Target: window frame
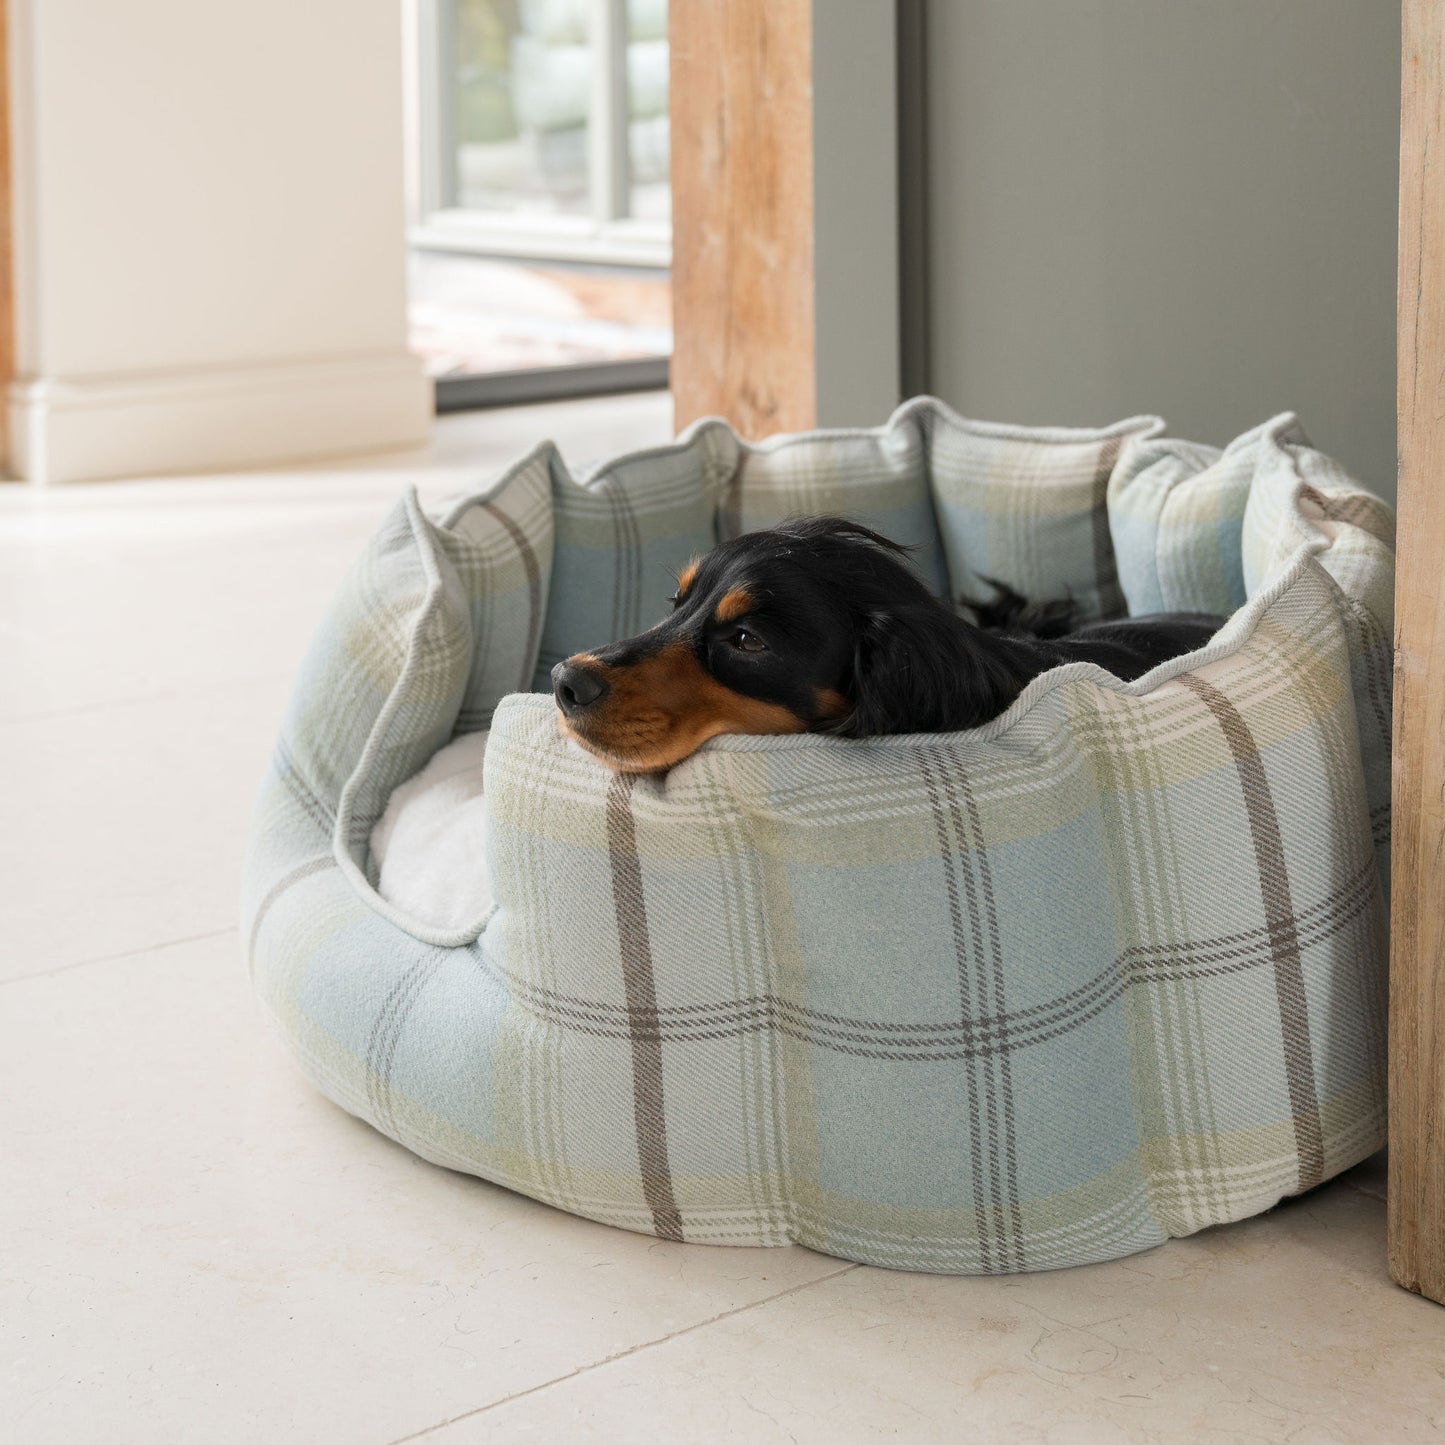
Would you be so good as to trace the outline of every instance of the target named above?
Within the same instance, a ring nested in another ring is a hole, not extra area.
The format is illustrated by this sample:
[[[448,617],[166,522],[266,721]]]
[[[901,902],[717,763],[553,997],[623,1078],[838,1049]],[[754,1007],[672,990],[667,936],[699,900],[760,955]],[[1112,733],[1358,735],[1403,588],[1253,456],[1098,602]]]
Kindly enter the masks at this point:
[[[416,0],[418,170],[415,213],[408,228],[408,242],[414,248],[526,259],[666,268],[671,264],[671,225],[627,216],[631,184],[628,148],[627,0],[588,0],[593,63],[588,125],[589,216],[545,216],[486,212],[457,205],[455,92],[445,79],[454,73],[455,0]]]

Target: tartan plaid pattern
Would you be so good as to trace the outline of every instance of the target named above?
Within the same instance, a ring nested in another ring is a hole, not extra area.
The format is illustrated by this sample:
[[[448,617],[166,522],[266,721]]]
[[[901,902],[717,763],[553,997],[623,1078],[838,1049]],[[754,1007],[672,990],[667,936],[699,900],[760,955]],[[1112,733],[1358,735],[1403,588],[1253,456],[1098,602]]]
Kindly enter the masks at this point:
[[[1205,611],[1227,598],[1231,611],[1247,600],[1241,551],[1242,516],[1261,454],[1273,460],[1280,451],[1264,439],[1262,428],[1244,435],[1224,451],[1170,438],[1150,438],[1131,448],[1109,480],[1107,496],[1108,516],[1121,587],[1131,615],[1170,611]]]
[[[551,498],[554,478],[566,475],[561,459],[550,445],[539,448],[514,467],[488,494],[461,500],[432,532],[440,551],[453,566],[468,603],[472,661],[457,722],[460,732],[485,729],[501,696],[530,687],[539,647],[553,566],[554,526]]]
[[[719,540],[773,527],[792,515],[845,515],[913,549],[912,563],[937,596],[949,595],[951,586],[930,488],[932,408],[915,404],[913,411],[904,408],[887,428],[876,430],[832,430],[779,437],[743,451],[724,495],[718,520]],[[968,427],[961,418],[950,418],[948,425]]]
[[[969,421],[930,408],[917,413],[930,438],[930,458],[935,506],[953,587],[967,597],[988,598],[987,578],[1002,580],[1029,599],[1071,597],[1082,621],[1125,614],[1109,527],[1105,492],[1125,450],[1163,431],[1158,418],[1137,417],[1100,430],[1010,427]]]
[[[598,467],[579,481],[559,471],[553,489],[556,570],[567,582],[548,607],[533,687],[550,693],[550,669],[566,656],[638,633],[667,613],[666,599],[676,590],[676,575],[692,557],[709,551],[716,543],[716,517],[721,497],[737,466],[742,444],[724,423],[705,420],[693,426],[676,444],[629,455]]]
[[[527,638],[545,633],[562,595],[606,576],[563,563],[561,510],[548,621],[517,601],[547,594],[542,493],[577,486],[544,447],[490,496],[537,551],[540,595],[507,527],[474,503],[433,525],[406,499],[360,561],[314,646],[256,810],[242,909],[256,989],[312,1079],[329,1097],[422,1155],[598,1220],[682,1241],[807,1246],[875,1264],[961,1273],[1038,1269],[1110,1258],[1258,1211],[1347,1167],[1383,1143],[1391,552],[1389,511],[1308,447],[1290,419],[1218,455],[1166,443],[1139,423],[1121,428],[1105,532],[1121,542],[1118,583],[1237,612],[1210,648],[1139,687],[1077,663],[1037,679],[1006,715],[972,732],[899,738],[737,737],[716,740],[663,778],[617,778],[558,737],[549,698],[520,694],[496,706],[486,764],[493,913],[451,936],[399,916],[369,888],[364,842],[391,789],[525,671]],[[707,495],[725,513],[734,469],[729,432],[710,422],[677,446],[595,472],[665,494],[682,455],[716,457]],[[475,661],[493,575],[513,610],[505,679]],[[1097,488],[1102,443],[1049,435],[1040,454]],[[1191,560],[1232,516],[1240,560]]]
[[[663,616],[678,573],[691,559],[744,532],[772,527],[791,515],[846,515],[914,548],[912,563],[933,591],[955,602],[990,598],[987,578],[999,579],[1030,598],[1073,597],[1082,619],[1121,614],[1125,611],[1110,536],[1105,491],[1129,444],[1163,430],[1157,418],[1136,418],[1097,430],[1010,427],[967,420],[931,397],[902,405],[884,428],[821,430],[748,444],[716,418],[697,422],[673,444],[608,461],[575,479],[552,457],[556,572],[569,580],[549,601],[532,687],[549,692],[551,668],[568,656],[638,632]]]

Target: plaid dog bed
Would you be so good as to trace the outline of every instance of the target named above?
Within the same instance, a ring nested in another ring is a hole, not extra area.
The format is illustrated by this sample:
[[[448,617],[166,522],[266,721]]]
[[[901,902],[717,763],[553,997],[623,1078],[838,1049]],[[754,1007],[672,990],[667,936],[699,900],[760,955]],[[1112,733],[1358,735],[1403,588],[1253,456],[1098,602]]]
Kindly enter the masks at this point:
[[[1383,1143],[1393,515],[1280,417],[1219,451],[1169,439],[1150,417],[1095,431],[986,427],[920,398],[876,430],[817,433],[748,446],[717,420],[574,480],[550,444],[435,521],[405,497],[361,558],[313,644],[256,810],[244,894],[245,939],[257,991],[310,1077],[331,1099],[421,1155],[585,1216],[676,1241],[806,1246],[882,1266],[964,1273],[1039,1269],[1111,1258],[1259,1211],[1350,1166]],[[558,737],[550,697],[513,693],[560,656],[638,628],[662,613],[674,570],[713,541],[797,510],[846,512],[919,544],[919,570],[948,596],[977,595],[983,573],[1036,597],[1070,591],[1091,615],[1193,607],[1231,615],[1209,648],[1127,685],[1084,663],[1038,677],[1005,715],[973,732],[850,741],[811,736],[720,738],[662,778],[618,778]],[[486,727],[492,912],[450,933],[403,916],[377,896],[366,840],[391,791],[458,732]]]

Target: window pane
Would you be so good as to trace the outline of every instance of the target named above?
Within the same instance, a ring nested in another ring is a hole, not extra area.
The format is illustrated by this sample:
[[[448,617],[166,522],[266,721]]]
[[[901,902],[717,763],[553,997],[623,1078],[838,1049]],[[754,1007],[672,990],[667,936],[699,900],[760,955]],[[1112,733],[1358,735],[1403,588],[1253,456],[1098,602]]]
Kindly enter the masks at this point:
[[[589,214],[591,206],[588,178],[588,113],[592,80],[592,56],[588,30],[589,0],[455,0],[456,205],[466,209],[537,214]]]
[[[628,0],[628,95],[630,180],[630,214],[638,219],[667,222],[670,217],[668,87],[669,83],[668,12],[667,0]]]
[[[434,209],[423,211],[410,268],[411,342],[437,378],[586,366],[666,356],[671,350],[670,282],[666,266],[666,225],[670,217],[667,0],[435,0],[423,12],[421,56],[429,57],[417,88],[435,145],[421,168]]]

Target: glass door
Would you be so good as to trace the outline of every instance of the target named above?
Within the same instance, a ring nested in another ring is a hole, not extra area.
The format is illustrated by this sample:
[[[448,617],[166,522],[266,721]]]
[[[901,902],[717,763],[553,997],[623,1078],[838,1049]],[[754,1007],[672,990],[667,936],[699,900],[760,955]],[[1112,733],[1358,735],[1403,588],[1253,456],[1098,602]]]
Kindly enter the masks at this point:
[[[671,345],[667,0],[415,0],[415,161],[411,235],[412,339],[438,380],[440,407],[664,384]]]

